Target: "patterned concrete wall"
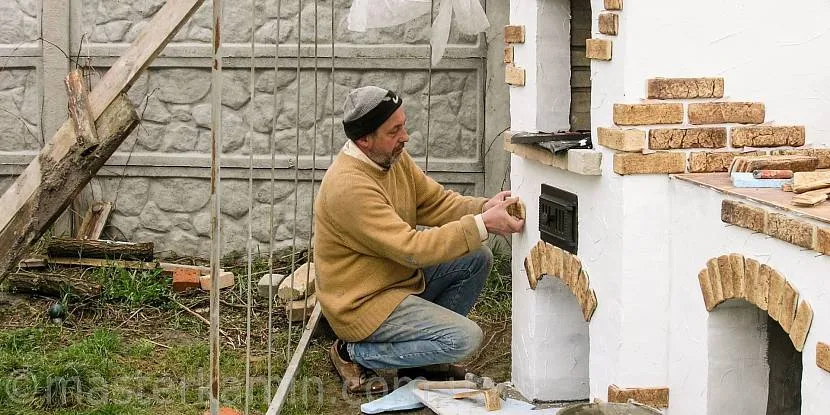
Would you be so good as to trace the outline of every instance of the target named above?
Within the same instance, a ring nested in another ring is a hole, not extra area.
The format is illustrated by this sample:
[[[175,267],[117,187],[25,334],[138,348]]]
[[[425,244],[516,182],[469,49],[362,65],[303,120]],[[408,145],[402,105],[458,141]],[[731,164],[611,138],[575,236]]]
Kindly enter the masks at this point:
[[[314,32],[314,1],[284,1],[278,14],[275,1],[258,0],[254,23],[257,43],[254,100],[250,100],[250,2],[225,2],[223,97],[222,218],[224,252],[246,249],[248,219],[252,219],[255,251],[267,252],[271,206],[271,145],[275,153],[274,237],[277,247],[307,244],[310,227],[312,166],[318,180],[345,140],[340,120],[342,102],[351,88],[373,83],[397,90],[404,98],[411,140],[407,149],[426,168],[427,106],[430,110],[429,171],[437,180],[467,195],[484,193],[484,167],[486,44],[476,36],[459,35],[453,29],[447,56],[432,72],[431,99],[428,93],[428,16],[398,27],[357,33],[347,31],[344,20],[351,1],[335,0],[334,100],[331,88],[331,3],[318,2],[318,65],[315,109]],[[206,257],[209,248],[210,208],[208,201],[210,155],[210,2],[206,2],[129,92],[143,121],[83,193],[82,200],[110,200],[116,203],[106,233],[116,239],[154,242],[159,252]],[[84,0],[67,4],[59,0],[8,0],[0,6],[0,90],[0,190],[4,190],[66,117],[65,104],[52,99],[66,94],[54,80],[66,73],[48,62],[65,58],[57,48],[80,53],[93,85],[142,30],[166,1]],[[44,34],[55,47],[30,41],[39,37],[40,21],[69,21],[65,38]],[[300,76],[297,80],[297,19],[302,4]],[[280,27],[279,68],[275,76],[274,45],[278,21]],[[253,196],[248,197],[249,153],[253,152]],[[294,192],[295,158],[299,161],[299,189]],[[295,233],[294,200],[298,208]]]

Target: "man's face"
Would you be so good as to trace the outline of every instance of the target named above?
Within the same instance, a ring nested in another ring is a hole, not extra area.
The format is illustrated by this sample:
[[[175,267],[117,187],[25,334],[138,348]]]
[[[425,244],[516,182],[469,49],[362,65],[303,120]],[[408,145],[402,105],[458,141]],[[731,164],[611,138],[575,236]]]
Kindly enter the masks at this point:
[[[409,137],[405,129],[406,117],[403,107],[399,107],[376,131],[356,141],[358,145],[370,159],[385,169],[389,169],[399,158]]]

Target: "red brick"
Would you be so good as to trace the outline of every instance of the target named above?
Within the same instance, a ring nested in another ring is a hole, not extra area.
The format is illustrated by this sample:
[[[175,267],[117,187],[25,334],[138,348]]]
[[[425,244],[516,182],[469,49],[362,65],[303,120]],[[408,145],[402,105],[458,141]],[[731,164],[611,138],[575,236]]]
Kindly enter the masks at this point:
[[[178,268],[173,271],[173,280],[172,287],[174,292],[180,292],[192,288],[200,288],[200,273],[197,269]]]
[[[232,408],[226,407],[220,407],[218,413],[220,415],[240,415],[242,414],[238,411]],[[210,415],[210,410],[204,412],[204,415]]]

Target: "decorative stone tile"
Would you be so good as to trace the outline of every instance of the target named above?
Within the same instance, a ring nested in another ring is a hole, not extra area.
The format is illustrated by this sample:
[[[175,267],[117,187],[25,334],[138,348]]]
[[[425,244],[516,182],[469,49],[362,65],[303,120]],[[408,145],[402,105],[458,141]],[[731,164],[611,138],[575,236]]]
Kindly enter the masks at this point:
[[[751,156],[764,155],[767,153],[758,151],[758,152],[692,152],[689,159],[689,171],[693,173],[726,172],[731,164],[735,156]]]
[[[586,39],[586,56],[588,59],[603,60],[607,61],[612,59],[612,51],[613,45],[611,40],[605,39]]]
[[[798,146],[805,145],[805,130],[803,126],[760,126],[756,127],[735,127],[731,129],[732,147],[742,147],[746,146],[755,147]]]
[[[509,44],[516,43],[524,43],[526,34],[525,26],[521,25],[508,25],[504,27],[504,39],[505,43]]]
[[[626,403],[630,400],[646,405],[658,408],[667,408],[669,405],[669,387],[649,388],[620,388],[613,384],[608,387],[608,403]]]
[[[598,25],[600,33],[607,35],[617,35],[619,31],[619,15],[614,13],[608,13],[604,12],[599,14],[598,21]]]
[[[765,114],[765,107],[763,103],[741,102],[712,102],[710,103],[695,103],[689,104],[688,110],[689,122],[694,125],[709,124],[735,123],[750,124],[759,124],[764,122]]]
[[[762,233],[766,230],[767,212],[765,209],[756,207],[740,202],[729,200],[723,200],[721,210],[721,221],[732,224],[757,232]]]
[[[618,125],[641,125],[664,124],[678,124],[683,122],[683,104],[677,103],[664,103],[662,104],[614,104],[613,115],[614,123]]]
[[[722,148],[726,146],[727,140],[727,133],[726,128],[677,128],[665,129],[659,128],[649,130],[649,148],[657,150],[679,149],[694,148]]]
[[[784,214],[774,213],[768,213],[767,227],[765,233],[768,235],[789,243],[809,249],[813,249],[813,241],[816,230],[816,226],[799,220],[790,218]]]
[[[647,95],[649,99],[683,99],[706,98],[722,98],[724,93],[724,82],[723,78],[657,78],[655,79],[649,79],[647,85]]]
[[[789,332],[789,336],[796,350],[802,353],[805,342],[810,329],[813,318],[813,311],[810,305],[805,300],[801,300],[796,311],[792,325]]]
[[[771,151],[771,155],[799,155],[815,157],[818,159],[818,169],[826,169],[830,168],[830,149],[822,148],[806,148],[802,149],[778,149]]]
[[[659,152],[650,154],[622,153],[616,153],[614,156],[614,172],[621,175],[640,174],[662,174],[681,173],[685,172],[686,164],[685,154],[672,152]]]
[[[600,127],[597,129],[598,143],[601,145],[615,150],[627,152],[643,152],[646,134],[645,130],[631,129],[607,128]]]

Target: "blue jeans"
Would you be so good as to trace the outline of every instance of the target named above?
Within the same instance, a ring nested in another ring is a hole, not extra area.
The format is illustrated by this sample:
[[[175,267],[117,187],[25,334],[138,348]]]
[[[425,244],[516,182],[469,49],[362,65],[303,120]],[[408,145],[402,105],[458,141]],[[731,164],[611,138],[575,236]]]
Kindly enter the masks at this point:
[[[481,346],[483,334],[478,325],[466,317],[480,294],[492,266],[492,252],[485,246],[455,260],[423,269],[426,286],[424,293],[407,296],[372,335],[360,342],[347,344],[347,349],[353,361],[367,368],[374,369],[404,368],[456,362],[467,358]]]

